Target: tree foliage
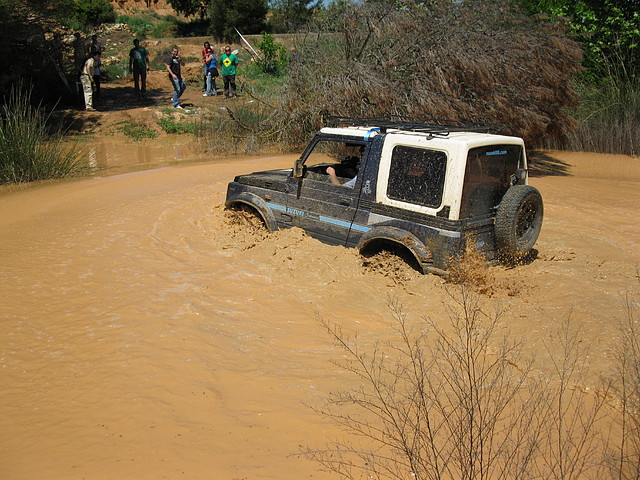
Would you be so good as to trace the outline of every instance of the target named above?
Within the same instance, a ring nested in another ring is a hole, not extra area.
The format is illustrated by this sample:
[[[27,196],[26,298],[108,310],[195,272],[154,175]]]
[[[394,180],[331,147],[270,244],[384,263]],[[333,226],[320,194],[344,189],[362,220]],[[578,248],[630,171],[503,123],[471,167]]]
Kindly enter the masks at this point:
[[[288,51],[283,45],[275,43],[275,39],[272,34],[262,33],[262,40],[255,45],[263,55],[258,61],[258,63],[263,72],[278,75],[284,71],[289,62],[288,57]]]
[[[592,80],[615,77],[630,80],[640,75],[640,0],[520,0],[528,14],[542,13],[567,19],[570,30],[581,43],[585,52],[584,64]]]
[[[21,79],[27,85],[32,84],[36,87],[33,96],[40,99],[45,95],[49,95],[55,92],[60,84],[60,80],[54,67],[55,62],[59,65],[62,46],[59,35],[47,35],[59,27],[58,23],[43,15],[52,13],[58,5],[52,2],[40,9],[24,1],[8,0],[0,0],[0,43],[10,53],[5,60],[5,67],[0,75],[0,98],[6,98],[14,85]]]
[[[113,23],[116,19],[116,14],[114,8],[108,0],[76,0],[74,3],[74,14],[79,23],[84,26],[96,26],[105,23]]]
[[[230,41],[237,38],[234,28],[238,29],[243,34],[258,34],[265,30],[265,20],[268,9],[266,0],[211,0],[208,10],[208,14],[211,21],[211,33],[219,39],[226,41]]]
[[[269,23],[274,33],[288,33],[297,31],[311,20],[314,12],[321,8],[321,0],[274,0],[271,5],[271,11],[272,15],[269,21]]]
[[[209,0],[169,0],[169,2],[175,11],[184,15],[189,16],[197,14],[203,19],[206,15],[210,2]]]
[[[31,97],[35,100],[57,102],[64,94],[71,101],[72,91],[65,74],[76,73],[78,65],[73,65],[73,48],[78,50],[77,60],[86,53],[81,40],[83,35],[77,33],[78,40],[72,45],[64,41],[64,36],[68,31],[63,25],[72,26],[76,28],[90,28],[95,25],[115,20],[115,13],[112,5],[106,0],[0,0],[0,42],[10,54],[6,58],[5,67],[0,75],[0,98],[7,96],[13,86],[21,79],[25,85],[32,85],[33,89]]]

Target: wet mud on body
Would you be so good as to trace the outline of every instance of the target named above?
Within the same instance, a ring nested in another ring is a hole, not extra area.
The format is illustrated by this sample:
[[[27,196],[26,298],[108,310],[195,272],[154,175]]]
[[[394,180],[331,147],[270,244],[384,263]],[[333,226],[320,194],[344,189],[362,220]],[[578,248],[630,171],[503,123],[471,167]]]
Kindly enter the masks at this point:
[[[318,318],[340,323],[347,332],[356,332],[364,346],[394,338],[386,305],[392,297],[402,302],[413,323],[425,315],[444,321],[451,287],[438,277],[359,257],[354,250],[324,245],[296,229],[266,235],[222,209],[227,182],[240,173],[292,166],[294,156],[254,158],[174,167],[0,192],[0,433],[0,478],[17,479],[160,479],[232,479],[337,478],[295,455],[301,445],[319,445],[342,434],[303,404],[319,402],[330,392],[358,385],[331,361],[342,358]],[[589,343],[598,374],[611,368],[610,348],[616,337],[616,318],[623,318],[623,292],[638,286],[640,231],[636,211],[640,201],[640,168],[638,159],[620,157],[599,163],[596,156],[548,152],[566,166],[566,175],[541,175],[531,180],[545,200],[545,219],[535,261],[512,269],[491,268],[492,288],[483,295],[483,308],[504,310],[504,329],[524,338],[526,349],[537,356],[541,370],[552,366],[544,344],[569,314]]]

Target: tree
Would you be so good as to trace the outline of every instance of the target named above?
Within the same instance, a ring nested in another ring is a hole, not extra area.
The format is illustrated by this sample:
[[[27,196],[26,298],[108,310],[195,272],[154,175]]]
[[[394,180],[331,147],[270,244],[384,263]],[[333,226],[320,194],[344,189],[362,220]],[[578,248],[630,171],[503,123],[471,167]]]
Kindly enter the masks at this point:
[[[116,14],[114,8],[109,2],[108,0],[76,0],[74,5],[75,17],[82,26],[96,26],[105,23],[113,23],[116,19]]]
[[[629,80],[640,75],[640,0],[520,0],[527,14],[547,14],[557,17],[563,17],[568,20],[570,30],[581,43],[585,51],[584,64],[592,80],[624,77]]]
[[[207,10],[209,6],[210,2],[209,0],[169,0],[169,2],[175,11],[184,15],[189,16],[197,14],[202,18],[206,17]]]
[[[269,23],[275,33],[285,33],[298,31],[303,26],[309,22],[315,11],[321,8],[321,0],[274,0],[271,5],[271,10],[272,16]]]
[[[263,72],[275,75],[280,75],[285,69],[289,62],[288,57],[288,50],[282,45],[276,43],[274,37],[266,33],[262,33],[262,40],[256,44],[256,46],[262,54],[262,58],[257,61]]]
[[[266,28],[265,20],[268,9],[266,0],[211,0],[208,10],[208,14],[211,21],[211,31],[214,36],[221,40],[230,41],[238,37],[233,28],[237,28],[242,34],[257,34],[262,32]]]
[[[5,67],[0,78],[0,99],[7,97],[12,88],[21,80],[25,86],[33,86],[31,98],[36,102],[44,99],[53,103],[59,100],[65,89],[70,94],[63,71],[65,46],[61,39],[61,25],[57,19],[66,18],[75,14],[67,0],[54,0],[45,2],[44,0],[0,0],[0,44],[11,54],[6,57]]]

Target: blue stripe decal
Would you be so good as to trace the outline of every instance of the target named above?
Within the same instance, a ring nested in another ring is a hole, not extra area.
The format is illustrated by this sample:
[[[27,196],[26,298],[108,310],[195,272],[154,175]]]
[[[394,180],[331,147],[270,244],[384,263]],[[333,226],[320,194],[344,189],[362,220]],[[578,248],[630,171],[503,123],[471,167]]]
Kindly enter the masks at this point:
[[[371,227],[359,225],[330,217],[319,215],[314,215],[298,209],[290,208],[278,204],[267,202],[270,207],[275,210],[294,215],[311,218],[322,222],[339,226],[345,228],[363,232],[368,232],[371,228]]]

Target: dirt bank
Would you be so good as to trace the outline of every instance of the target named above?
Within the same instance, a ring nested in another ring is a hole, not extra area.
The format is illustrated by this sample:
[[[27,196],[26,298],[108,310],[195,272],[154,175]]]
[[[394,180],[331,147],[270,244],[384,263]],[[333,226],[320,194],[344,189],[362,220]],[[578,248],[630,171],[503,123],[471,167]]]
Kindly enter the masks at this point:
[[[354,384],[354,380],[331,362],[343,356],[317,321],[319,317],[338,322],[349,332],[357,331],[364,345],[392,338],[386,304],[392,296],[403,303],[413,323],[424,314],[443,322],[449,289],[438,276],[422,276],[398,264],[365,266],[355,251],[322,244],[293,229],[261,238],[227,217],[221,207],[227,182],[238,173],[291,166],[294,156],[255,158],[176,167],[0,192],[0,340],[0,477],[15,479],[111,479],[115,478],[264,479],[335,478],[305,460],[290,456],[302,445],[318,445],[340,433],[302,404],[323,400],[328,393]],[[531,179],[545,199],[545,221],[535,262],[513,269],[491,268],[491,287],[483,299],[486,310],[504,309],[504,329],[524,338],[527,351],[536,354],[540,370],[552,368],[547,348],[561,320],[570,315],[590,347],[594,373],[607,373],[612,361],[609,349],[617,338],[616,321],[623,316],[622,295],[638,285],[640,230],[636,211],[640,201],[640,162],[636,158],[550,153],[542,161],[548,174]]]

